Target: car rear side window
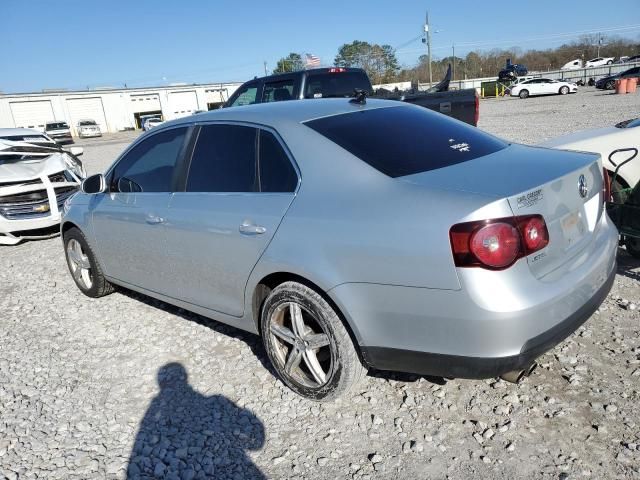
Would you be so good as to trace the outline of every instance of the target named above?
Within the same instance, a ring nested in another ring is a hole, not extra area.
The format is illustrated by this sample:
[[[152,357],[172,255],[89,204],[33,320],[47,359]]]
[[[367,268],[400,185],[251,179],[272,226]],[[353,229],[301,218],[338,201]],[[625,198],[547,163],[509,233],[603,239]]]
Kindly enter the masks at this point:
[[[437,169],[472,160],[505,148],[508,144],[476,128],[421,107],[399,106],[364,110],[322,118],[305,122],[305,124],[379,171],[391,177],[399,177]]]
[[[260,134],[259,161],[260,183],[260,188],[262,192],[294,192],[298,182],[298,176],[292,164],[280,143],[272,133],[261,129]]]
[[[313,98],[352,97],[356,88],[369,91],[371,90],[371,85],[365,73],[354,71],[345,72],[309,74],[306,80],[304,98]]]
[[[186,192],[253,192],[258,191],[256,170],[256,128],[238,125],[215,124],[202,126],[194,150],[189,170],[186,188]]]
[[[147,138],[134,147],[118,162],[113,171],[111,191],[130,192],[170,192],[174,170],[187,130],[186,126],[160,132]]]

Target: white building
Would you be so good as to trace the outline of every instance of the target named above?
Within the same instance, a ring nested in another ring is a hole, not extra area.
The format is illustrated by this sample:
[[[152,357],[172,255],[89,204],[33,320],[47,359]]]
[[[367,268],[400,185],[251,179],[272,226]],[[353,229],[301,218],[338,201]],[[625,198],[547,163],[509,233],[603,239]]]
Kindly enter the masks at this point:
[[[0,128],[22,127],[42,130],[47,121],[67,121],[76,136],[75,127],[79,119],[92,119],[96,121],[103,132],[115,132],[124,130],[141,128],[141,117],[148,115],[161,115],[165,121],[188,115],[199,110],[211,110],[219,107],[242,84],[236,83],[181,85],[149,88],[101,89],[82,91],[67,91],[19,94],[0,94]]]

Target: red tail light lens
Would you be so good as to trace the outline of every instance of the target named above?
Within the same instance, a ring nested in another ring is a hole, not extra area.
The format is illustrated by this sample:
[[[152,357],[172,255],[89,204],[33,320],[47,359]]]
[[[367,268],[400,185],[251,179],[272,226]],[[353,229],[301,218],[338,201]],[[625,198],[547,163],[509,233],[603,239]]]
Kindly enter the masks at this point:
[[[604,169],[603,167],[603,192],[604,202],[608,202],[611,201],[612,197],[611,188],[611,180],[608,172],[605,167]]]
[[[509,224],[505,223],[493,223],[484,226],[474,231],[470,238],[470,251],[480,262],[488,266],[496,268],[502,268],[513,263],[517,257],[520,250],[520,236],[516,228]]]
[[[346,71],[346,69],[341,67],[331,67],[333,68],[329,68],[329,73],[342,73]]]
[[[507,268],[520,258],[528,255],[545,247],[549,242],[548,230],[542,216],[538,215],[527,216],[470,222],[454,225],[450,231],[450,238],[455,264],[459,267],[478,267],[497,270]]]
[[[519,228],[522,233],[524,241],[525,255],[527,255],[543,248],[548,244],[548,232],[544,221],[542,217],[534,216],[519,222]]]

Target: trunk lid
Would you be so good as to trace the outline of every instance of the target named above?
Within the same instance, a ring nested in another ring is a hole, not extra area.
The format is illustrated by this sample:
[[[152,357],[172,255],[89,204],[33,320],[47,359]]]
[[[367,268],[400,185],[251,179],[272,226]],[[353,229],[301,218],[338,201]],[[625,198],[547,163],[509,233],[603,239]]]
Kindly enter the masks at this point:
[[[569,152],[517,145],[513,145],[496,153],[444,168],[400,178],[405,181],[431,187],[471,192],[507,200],[515,216],[538,214],[543,216],[549,232],[549,245],[526,258],[532,272],[537,278],[541,278],[565,264],[570,265],[589,243],[604,210],[602,192],[603,181],[600,155],[594,154]]]

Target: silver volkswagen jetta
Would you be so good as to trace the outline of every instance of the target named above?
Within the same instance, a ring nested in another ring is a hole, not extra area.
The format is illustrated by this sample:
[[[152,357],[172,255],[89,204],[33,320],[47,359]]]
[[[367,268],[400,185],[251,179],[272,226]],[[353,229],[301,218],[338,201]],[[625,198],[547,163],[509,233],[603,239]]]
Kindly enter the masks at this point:
[[[560,151],[510,144],[450,118],[419,107],[388,101],[368,101],[364,106],[341,98],[256,105],[226,109],[168,122],[137,139],[104,174],[85,179],[82,191],[65,204],[62,232],[68,266],[79,289],[93,298],[110,293],[117,284],[262,336],[268,356],[284,382],[301,395],[316,400],[331,400],[351,388],[369,367],[461,378],[485,378],[526,369],[534,359],[567,337],[593,313],[610,290],[614,276],[618,235],[604,211],[602,162],[598,155]]]

